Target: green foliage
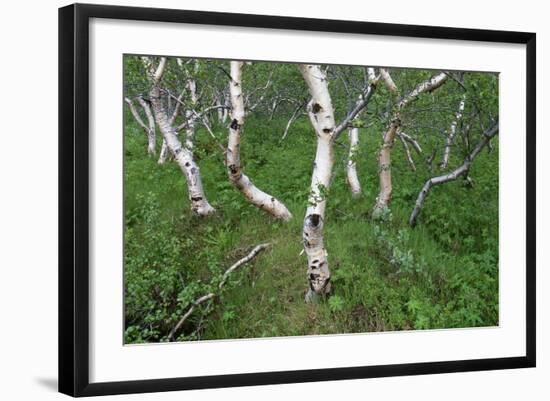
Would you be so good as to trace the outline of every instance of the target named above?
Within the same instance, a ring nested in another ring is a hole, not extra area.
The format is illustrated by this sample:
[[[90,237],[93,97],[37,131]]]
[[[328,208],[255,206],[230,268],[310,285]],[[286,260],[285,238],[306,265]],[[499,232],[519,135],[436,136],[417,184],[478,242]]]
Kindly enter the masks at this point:
[[[328,303],[330,311],[331,311],[335,313],[343,311],[345,302],[344,301],[340,296],[336,295],[329,297]]]

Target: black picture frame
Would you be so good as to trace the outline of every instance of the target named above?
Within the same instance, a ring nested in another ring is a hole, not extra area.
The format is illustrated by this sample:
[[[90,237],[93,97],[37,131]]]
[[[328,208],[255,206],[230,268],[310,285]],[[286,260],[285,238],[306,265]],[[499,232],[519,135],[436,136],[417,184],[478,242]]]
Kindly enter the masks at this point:
[[[536,361],[535,274],[536,214],[535,200],[536,88],[536,34],[532,33],[333,20],[164,9],[79,4],[59,8],[59,391],[72,396],[85,396],[243,386],[411,375],[535,367]],[[526,351],[524,356],[500,358],[337,368],[221,375],[94,383],[89,382],[89,199],[89,122],[88,117],[89,99],[89,22],[91,18],[170,22],[213,25],[362,34],[524,44],[526,48],[526,149],[527,153],[526,200]]]

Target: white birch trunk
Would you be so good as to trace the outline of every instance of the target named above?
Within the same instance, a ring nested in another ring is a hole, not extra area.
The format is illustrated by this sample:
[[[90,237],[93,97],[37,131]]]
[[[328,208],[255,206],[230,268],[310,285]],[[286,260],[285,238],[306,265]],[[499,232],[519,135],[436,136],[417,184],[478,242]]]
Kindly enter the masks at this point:
[[[359,197],[361,194],[361,186],[358,178],[356,166],[356,159],[359,147],[359,129],[356,127],[351,127],[348,132],[348,135],[350,144],[347,164],[346,167],[346,171],[347,181],[350,187],[351,192],[353,197]]]
[[[442,160],[440,164],[440,169],[445,170],[448,165],[452,146],[454,142],[454,139],[459,121],[460,121],[463,115],[465,104],[465,95],[460,102],[458,108],[455,118],[451,124],[449,132],[447,136],[443,155]]]
[[[190,93],[190,99],[191,107],[185,111],[186,121],[186,137],[185,139],[186,147],[192,151],[194,145],[195,128],[196,116],[194,112],[194,109],[197,103],[196,82],[194,79],[188,79],[187,83],[187,87]]]
[[[242,82],[241,78],[242,72],[243,62],[237,61],[230,61],[231,73],[231,77],[230,90],[232,109],[227,151],[226,152],[226,163],[228,175],[230,180],[233,184],[251,203],[259,208],[264,210],[276,218],[287,221],[291,219],[292,215],[283,203],[274,197],[258,189],[246,175],[242,171],[240,159],[240,139],[245,117],[244,101],[242,93]]]
[[[318,65],[299,65],[301,72],[307,84],[312,98],[307,108],[308,114],[317,136],[317,147],[312,176],[310,191],[303,229],[303,236],[304,248],[308,261],[308,268],[307,272],[309,283],[309,289],[306,295],[306,302],[314,301],[316,297],[325,295],[330,292],[330,274],[327,251],[324,246],[324,235],[323,231],[325,220],[326,198],[328,187],[329,189],[334,159],[334,151],[335,125],[334,114],[326,77]]]
[[[198,215],[205,216],[214,213],[215,209],[210,205],[204,193],[199,166],[194,162],[192,150],[182,145],[177,137],[175,129],[170,123],[170,119],[165,110],[162,104],[159,84],[164,72],[165,58],[162,58],[159,66],[153,76],[153,86],[150,92],[150,97],[153,111],[155,118],[169,150],[174,155],[174,159],[182,171],[187,181],[188,194],[192,211]]]

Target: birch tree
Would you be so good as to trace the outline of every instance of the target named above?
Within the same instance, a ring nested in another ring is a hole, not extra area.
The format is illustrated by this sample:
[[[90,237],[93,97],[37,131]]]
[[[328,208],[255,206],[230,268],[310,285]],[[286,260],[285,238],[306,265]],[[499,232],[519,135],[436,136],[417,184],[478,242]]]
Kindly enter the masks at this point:
[[[447,168],[451,151],[451,147],[453,146],[454,140],[456,133],[458,124],[462,118],[464,112],[466,96],[464,94],[459,104],[458,109],[452,122],[448,133],[446,137],[446,141],[442,158],[440,165],[440,169],[443,170]]]
[[[254,185],[248,176],[243,173],[241,165],[240,144],[242,131],[245,120],[245,109],[242,88],[242,77],[243,61],[230,61],[230,78],[231,120],[229,131],[228,144],[226,152],[226,166],[229,179],[236,188],[244,195],[247,200],[255,206],[271,214],[273,217],[287,221],[291,219],[292,215],[283,203],[274,197],[262,191]]]
[[[348,130],[349,148],[348,157],[346,165],[346,177],[353,197],[359,197],[362,191],[360,182],[358,176],[356,164],[356,160],[359,149],[359,133],[358,122],[359,112],[354,118]],[[368,84],[368,88],[370,88],[371,97],[376,87],[379,77],[377,77],[373,68],[367,68]],[[359,97],[358,102],[363,101],[363,93]]]
[[[373,94],[375,82],[371,82],[364,91],[362,95],[340,124],[336,126],[332,101],[329,91],[327,77],[318,65],[300,65],[299,68],[307,85],[311,98],[307,106],[308,116],[317,136],[317,146],[313,169],[307,208],[303,228],[303,238],[304,248],[308,261],[307,275],[309,283],[309,287],[305,299],[307,303],[313,301],[319,296],[324,296],[330,292],[330,272],[327,251],[324,244],[324,230],[327,196],[330,184],[334,159],[334,142],[338,137],[349,125],[354,118],[365,108]]]
[[[170,125],[173,126],[180,111],[183,97],[186,91],[182,91],[179,97],[176,99],[175,106],[172,111],[171,116],[169,120]],[[169,150],[166,141],[163,137],[161,149],[157,163],[161,165],[165,163],[167,159],[169,154]],[[176,130],[176,134],[179,134],[179,126]],[[170,95],[166,98],[171,99]]]
[[[356,163],[356,159],[359,149],[359,128],[355,126],[350,127],[348,132],[349,144],[349,148],[348,159],[346,165],[346,177],[353,197],[359,197],[361,194],[361,185],[358,177]]]
[[[386,210],[388,209],[392,193],[391,156],[391,152],[395,139],[397,133],[401,125],[401,114],[404,109],[418,98],[421,94],[433,91],[445,83],[449,76],[444,72],[440,72],[429,79],[420,83],[410,92],[398,100],[390,119],[388,126],[383,136],[383,143],[379,152],[378,160],[380,189],[375,205],[373,213],[373,217],[377,218]],[[399,96],[399,92],[390,76],[388,72],[383,73],[381,68],[381,74],[382,78],[389,90]]]
[[[154,118],[151,109],[146,101],[139,95],[136,99],[144,111],[145,115],[147,119],[147,126],[144,122],[134,104],[132,100],[128,96],[124,99],[128,106],[135,120],[138,124],[144,131],[148,140],[148,144],[147,151],[149,155],[154,155],[156,152],[156,128]]]
[[[152,87],[150,91],[149,96],[155,118],[161,132],[168,148],[174,157],[174,159],[182,171],[186,179],[189,199],[191,204],[191,208],[194,213],[201,216],[205,216],[213,213],[216,211],[209,203],[204,192],[199,166],[195,163],[193,156],[193,149],[187,143],[183,146],[178,138],[177,132],[173,126],[161,100],[161,82],[166,69],[166,58],[163,56],[155,70],[149,58],[143,58],[150,72],[152,83]]]
[[[314,300],[317,295],[327,295],[330,291],[330,273],[328,261],[328,254],[324,245],[324,235],[323,231],[325,221],[326,197],[330,182],[334,160],[334,153],[333,144],[335,137],[335,122],[333,109],[326,76],[318,65],[300,65],[299,67],[310,92],[311,100],[308,104],[307,111],[317,137],[317,148],[314,162],[308,203],[303,228],[303,238],[304,248],[308,261],[308,268],[307,272],[309,283],[309,289],[306,295],[306,303]]]

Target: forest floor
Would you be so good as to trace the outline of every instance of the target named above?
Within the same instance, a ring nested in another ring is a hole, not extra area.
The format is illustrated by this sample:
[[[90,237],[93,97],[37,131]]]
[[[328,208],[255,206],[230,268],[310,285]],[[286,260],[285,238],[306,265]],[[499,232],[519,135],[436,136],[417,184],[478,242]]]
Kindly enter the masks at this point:
[[[498,326],[498,142],[491,153],[485,150],[474,162],[471,170],[472,186],[461,180],[434,188],[429,195],[416,227],[411,229],[407,223],[417,195],[426,179],[439,173],[437,166],[441,153],[437,152],[432,172],[425,161],[431,152],[430,143],[422,143],[426,153],[416,158],[417,172],[410,171],[400,142],[396,141],[392,154],[393,194],[390,212],[375,222],[370,216],[378,192],[377,155],[381,136],[371,129],[360,129],[361,146],[356,164],[364,193],[357,199],[352,198],[345,177],[345,160],[348,150],[346,134],[337,143],[333,180],[328,196],[325,237],[332,277],[331,297],[316,304],[304,304],[307,261],[302,251],[302,225],[306,207],[316,142],[307,118],[297,120],[284,142],[281,137],[286,121],[267,121],[249,117],[243,134],[241,154],[244,171],[258,187],[283,201],[295,217],[288,223],[277,221],[247,202],[228,180],[221,151],[216,142],[205,130],[199,129],[196,136],[195,154],[208,198],[218,213],[205,219],[191,215],[183,174],[174,162],[158,165],[156,158],[147,157],[145,135],[131,119],[125,131],[125,287],[126,343],[166,341],[168,333],[196,298],[215,288],[221,273],[258,244],[269,242],[271,247],[234,272],[218,298],[197,308],[178,333],[178,340],[243,338],[487,326]],[[222,145],[227,134],[224,127],[213,127]],[[461,155],[452,153],[451,167],[461,163]]]

